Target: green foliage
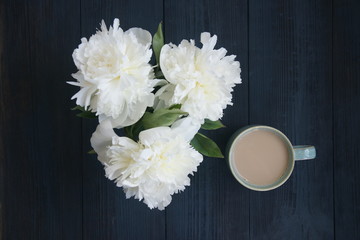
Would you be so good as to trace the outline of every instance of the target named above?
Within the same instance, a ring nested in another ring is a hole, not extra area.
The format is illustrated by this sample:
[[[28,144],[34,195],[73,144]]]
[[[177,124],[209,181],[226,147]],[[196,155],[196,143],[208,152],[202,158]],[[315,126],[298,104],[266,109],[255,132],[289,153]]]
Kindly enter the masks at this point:
[[[171,105],[169,108],[169,110],[176,109],[180,109],[182,105],[180,104],[173,104],[175,105]]]
[[[76,106],[70,110],[76,110],[85,111],[85,108],[81,106],[78,105]]]
[[[125,134],[128,137],[136,141],[138,140],[138,137],[141,131],[152,128],[156,127],[165,126],[171,126],[174,122],[180,118],[185,115],[187,115],[187,113],[180,110],[178,109],[182,106],[180,104],[176,104],[167,109],[160,109],[152,112],[148,111],[146,111],[142,118],[139,121],[132,125],[124,128]]]
[[[157,67],[155,70],[155,78],[160,79],[164,79],[164,76],[161,70],[160,71],[160,67]]]
[[[161,48],[163,47],[164,43],[164,38],[162,28],[162,22],[160,22],[158,26],[157,32],[155,33],[153,37],[153,41],[152,45],[153,49],[157,64],[160,66],[160,56]]]
[[[72,110],[77,110],[82,112],[79,113],[75,115],[78,117],[79,117],[91,119],[96,119],[97,117],[95,113],[96,112],[92,112],[88,110],[85,110],[85,108],[80,106],[77,106],[71,109]]]
[[[208,120],[210,119],[205,119],[204,125],[203,123],[201,127],[201,128],[207,130],[215,130],[220,128],[224,128],[225,127],[221,122],[220,120],[214,121]]]
[[[86,153],[91,154],[96,154],[95,150],[93,149],[90,150]]]
[[[132,139],[137,142],[139,134],[142,130],[144,130],[143,122],[142,121],[142,117],[139,121],[132,125],[125,127],[124,130],[127,137]]]
[[[191,144],[194,148],[195,149],[202,154],[209,157],[224,158],[223,154],[222,154],[220,149],[214,141],[204,135],[200,133],[197,133],[191,141]]]
[[[178,109],[174,108],[172,109],[161,109],[157,110],[153,113],[146,112],[143,117],[142,120],[144,128],[147,129],[162,126],[169,126],[171,125],[178,119],[182,116],[187,115],[187,113]]]

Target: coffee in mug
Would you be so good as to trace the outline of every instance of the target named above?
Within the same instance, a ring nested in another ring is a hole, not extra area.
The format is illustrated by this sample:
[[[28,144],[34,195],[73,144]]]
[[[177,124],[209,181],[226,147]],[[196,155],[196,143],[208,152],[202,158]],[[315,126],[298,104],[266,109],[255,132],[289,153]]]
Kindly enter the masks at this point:
[[[240,183],[246,187],[254,190],[263,191],[270,190],[280,186],[289,178],[293,170],[295,160],[302,160],[315,158],[315,148],[312,146],[292,146],[290,142],[286,136],[278,130],[267,126],[249,126],[239,130],[233,135],[228,144],[227,151],[227,158],[228,164],[233,175]]]

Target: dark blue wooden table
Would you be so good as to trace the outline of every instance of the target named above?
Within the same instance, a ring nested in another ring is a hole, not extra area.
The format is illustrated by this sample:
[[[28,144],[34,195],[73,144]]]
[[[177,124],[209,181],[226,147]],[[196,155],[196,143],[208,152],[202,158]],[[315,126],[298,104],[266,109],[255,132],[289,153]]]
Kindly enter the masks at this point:
[[[360,112],[360,5],[358,0],[305,0],[301,1],[239,0],[186,0],[130,0],[126,1],[76,0],[57,1],[45,0],[0,0],[0,124],[1,210],[0,240],[37,239],[180,239],[360,239]],[[69,110],[75,103],[69,99],[78,90],[65,84],[75,70],[71,55],[82,37],[90,37],[103,19],[109,24],[117,16],[124,30],[137,25],[154,33],[159,22],[163,20],[166,42],[177,43],[183,38],[199,40],[200,32],[209,31],[218,35],[218,47],[224,47],[241,62],[243,83],[235,88],[232,107],[227,107],[223,121],[228,128],[209,133],[223,150],[228,139],[236,129],[249,124],[263,124],[272,126],[284,132],[294,144],[314,144],[318,155],[316,160],[297,163],[293,174],[287,183],[278,189],[267,192],[253,192],[239,185],[231,175],[223,159],[205,158],[185,192],[175,195],[172,202],[165,211],[151,210],[135,199],[126,200],[123,191],[104,177],[104,170],[94,156],[86,154],[90,148],[89,139],[97,123],[79,119]]]

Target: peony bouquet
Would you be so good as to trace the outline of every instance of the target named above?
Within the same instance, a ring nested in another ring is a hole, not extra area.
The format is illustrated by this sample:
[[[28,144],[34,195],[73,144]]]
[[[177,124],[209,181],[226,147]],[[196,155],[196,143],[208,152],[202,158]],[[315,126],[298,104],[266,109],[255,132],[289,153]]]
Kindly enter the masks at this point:
[[[133,197],[143,201],[150,208],[164,209],[171,201],[173,194],[183,190],[190,185],[189,175],[194,173],[203,159],[203,155],[210,157],[224,157],[216,143],[204,135],[198,132],[200,128],[211,130],[223,127],[219,119],[223,116],[223,110],[231,104],[233,87],[241,82],[240,75],[240,63],[235,60],[235,55],[226,56],[226,48],[214,49],[218,37],[205,32],[201,34],[202,49],[196,46],[194,40],[182,40],[179,45],[164,43],[161,23],[153,38],[149,32],[140,28],[132,28],[124,32],[119,25],[119,20],[115,19],[112,26],[107,28],[103,20],[99,31],[88,39],[82,38],[81,43],[73,53],[73,59],[78,71],[72,75],[77,81],[68,83],[81,88],[71,99],[76,99],[77,106],[73,109],[81,111],[76,116],[88,118],[98,118],[99,124],[91,138],[92,152],[96,153],[99,161],[103,164],[107,178],[115,181],[116,185],[123,188],[127,198]],[[114,129],[123,129],[123,136],[116,135]],[[153,55],[157,65],[150,64]]]

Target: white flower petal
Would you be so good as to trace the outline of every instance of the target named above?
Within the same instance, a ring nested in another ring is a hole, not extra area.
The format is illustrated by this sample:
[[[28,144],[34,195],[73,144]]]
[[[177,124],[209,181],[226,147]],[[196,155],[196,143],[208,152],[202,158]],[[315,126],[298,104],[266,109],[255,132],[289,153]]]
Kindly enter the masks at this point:
[[[135,143],[132,139],[125,137],[123,137],[113,136],[112,139],[112,145],[119,145],[125,148],[132,149],[134,149],[138,147],[136,141]]]
[[[194,119],[190,117],[185,117],[187,118],[180,119],[173,123],[172,128],[174,133],[175,133],[178,135],[182,135],[186,141],[191,141],[195,135],[199,130],[201,126],[201,123],[196,119]]]
[[[115,132],[114,132],[110,122],[108,121],[103,121],[98,125],[96,130],[92,135],[91,140],[90,138],[91,145],[95,151],[98,155],[98,160],[102,162],[104,164],[108,164],[109,162],[109,158],[108,158],[106,153],[107,151],[107,147],[111,145],[113,136],[117,136]]]
[[[217,40],[217,36],[215,34],[212,38],[210,34],[211,33],[206,32],[202,32],[204,33],[201,33],[201,43],[203,44],[203,48],[202,49],[206,51],[210,51],[213,50],[216,44]]]
[[[170,72],[168,72],[168,67],[164,65],[164,60],[168,55],[168,54],[171,49],[171,45],[170,44],[166,44],[161,48],[160,55],[160,67],[163,74],[166,79],[170,76]]]
[[[119,20],[115,19],[112,27],[107,28],[102,20],[101,29],[88,40],[84,38],[78,48],[74,50],[73,55],[74,62],[79,71],[72,76],[79,82],[70,84],[80,86],[80,91],[72,97],[77,99],[77,104],[86,108],[90,106],[90,109],[95,112],[100,116],[100,121],[111,118],[112,126],[117,128],[131,125],[139,120],[147,107],[152,105],[154,100],[154,95],[152,92],[155,85],[160,82],[154,79],[153,69],[149,62],[151,58],[152,52],[150,48],[152,38],[149,32],[140,28],[132,28],[125,32],[119,27]]]
[[[171,44],[167,44],[161,49],[160,60],[161,69],[165,77],[169,82],[168,86],[161,89],[162,93],[156,103],[162,107],[167,107],[176,104],[182,104],[181,109],[189,113],[189,116],[202,122],[207,118],[214,121],[222,117],[223,111],[227,105],[231,105],[232,96],[231,93],[235,84],[241,83],[240,74],[240,63],[234,60],[234,55],[226,56],[226,49],[222,48],[214,50],[217,39],[216,35],[212,36],[208,33],[201,33],[202,49],[196,47],[194,41],[183,40],[178,46]]]
[[[154,79],[155,82],[154,87],[161,87],[167,84],[168,82],[164,79]]]
[[[112,145],[108,147],[107,156],[109,159],[109,165],[105,165],[106,176],[110,179],[115,181],[118,186],[123,188],[127,198],[133,197],[143,201],[150,208],[157,208],[162,211],[171,201],[171,195],[185,189],[185,186],[190,186],[190,180],[188,176],[197,170],[197,166],[201,163],[203,159],[201,154],[194,150],[182,135],[179,135],[179,128],[191,125],[189,120],[184,120],[177,123],[174,128],[164,127],[153,128],[141,132],[138,144],[124,137],[113,137]]]
[[[140,28],[132,28],[128,30],[124,33],[131,34],[132,34],[136,37],[137,41],[147,47],[149,47],[150,46],[152,41],[152,37],[150,33],[147,31]]]
[[[147,146],[149,146],[160,139],[163,135],[168,135],[170,131],[170,128],[166,127],[156,127],[158,128],[153,128],[145,130],[141,132],[140,131],[139,138],[140,142]]]
[[[174,86],[170,84],[165,84],[167,85],[162,86],[155,94],[154,106],[153,107],[155,110],[163,108],[166,108],[169,103],[170,105],[170,100],[172,96],[169,92],[173,92],[167,88],[174,88]]]

